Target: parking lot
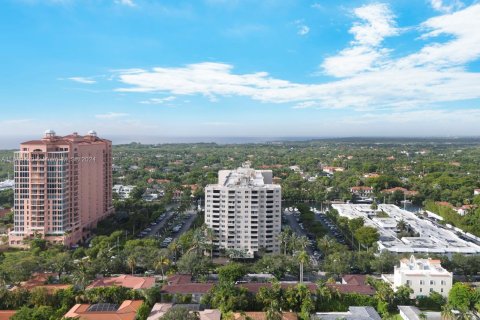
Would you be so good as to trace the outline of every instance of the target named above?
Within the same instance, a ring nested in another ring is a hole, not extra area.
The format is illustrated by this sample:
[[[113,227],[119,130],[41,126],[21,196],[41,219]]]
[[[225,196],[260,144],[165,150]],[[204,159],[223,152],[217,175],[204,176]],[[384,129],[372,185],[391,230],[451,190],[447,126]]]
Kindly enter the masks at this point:
[[[327,229],[330,236],[336,239],[339,243],[344,244],[346,244],[345,238],[343,234],[331,220],[331,219],[326,216],[325,214],[318,211],[315,211],[315,217],[317,221],[321,222],[323,226]]]
[[[317,264],[320,257],[320,253],[316,245],[316,239],[312,234],[308,234],[303,225],[299,220],[299,213],[295,212],[284,211],[283,218],[284,216],[284,220],[298,236],[304,236],[308,238],[310,243],[306,250],[309,255],[314,263]]]
[[[161,240],[161,247],[167,247],[173,240],[177,238],[182,234],[190,229],[191,225],[195,219],[196,215],[195,211],[191,211],[184,214],[176,216],[169,221],[162,230],[161,230],[155,235],[157,239]]]

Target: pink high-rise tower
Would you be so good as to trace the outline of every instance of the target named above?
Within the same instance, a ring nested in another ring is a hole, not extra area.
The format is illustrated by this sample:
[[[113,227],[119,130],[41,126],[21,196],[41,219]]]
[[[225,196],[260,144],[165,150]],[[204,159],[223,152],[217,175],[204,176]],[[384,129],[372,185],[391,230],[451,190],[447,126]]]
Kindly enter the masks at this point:
[[[86,240],[99,221],[113,212],[112,199],[112,146],[109,140],[98,138],[95,131],[90,131],[85,137],[75,133],[62,137],[56,135],[54,131],[48,129],[41,140],[28,141],[21,144],[20,151],[15,153],[14,164],[15,180],[14,226],[9,235],[9,242],[11,246],[22,247],[26,245],[25,240],[40,236],[53,243],[63,244],[68,246]]]

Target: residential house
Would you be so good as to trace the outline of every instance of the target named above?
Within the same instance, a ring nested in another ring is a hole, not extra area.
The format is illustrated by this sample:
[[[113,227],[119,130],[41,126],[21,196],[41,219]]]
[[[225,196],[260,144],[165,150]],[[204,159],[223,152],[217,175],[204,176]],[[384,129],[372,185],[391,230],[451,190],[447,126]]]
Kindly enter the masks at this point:
[[[137,312],[143,303],[143,300],[126,300],[120,305],[107,303],[89,304],[77,304],[70,309],[64,316],[66,318],[72,318],[84,320],[110,320],[114,319],[125,320],[135,320]]]
[[[128,288],[133,289],[147,289],[151,288],[155,286],[155,277],[139,277],[128,275],[121,275],[116,277],[106,277],[97,279],[92,282],[86,289],[90,289],[98,287],[102,287],[119,286]]]

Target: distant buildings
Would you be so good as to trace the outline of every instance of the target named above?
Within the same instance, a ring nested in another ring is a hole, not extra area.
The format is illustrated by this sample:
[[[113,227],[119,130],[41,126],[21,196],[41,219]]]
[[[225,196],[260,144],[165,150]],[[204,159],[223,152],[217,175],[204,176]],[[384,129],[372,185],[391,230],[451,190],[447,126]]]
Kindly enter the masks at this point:
[[[113,186],[112,191],[118,195],[120,199],[126,199],[130,198],[130,194],[133,190],[135,187],[136,186],[129,185],[123,186],[125,185],[118,184]]]
[[[281,230],[281,186],[272,183],[272,170],[255,170],[246,165],[235,170],[219,170],[218,184],[208,185],[205,189],[205,222],[207,226],[214,230],[216,237],[216,244],[221,248],[237,252],[246,257],[253,257],[256,252],[263,249],[268,253],[280,251],[278,236]]]
[[[350,193],[359,197],[370,197],[373,193],[373,189],[372,187],[364,186],[355,186],[350,188]]]
[[[40,236],[51,242],[66,245],[72,245],[84,240],[89,236],[90,230],[96,227],[98,221],[112,213],[112,152],[111,141],[99,138],[95,131],[90,131],[86,136],[82,136],[75,133],[62,137],[56,135],[54,131],[48,129],[41,140],[28,141],[21,144],[20,149],[14,156],[15,185],[14,216],[14,226],[9,235],[9,245],[17,247],[24,246],[24,239]]]
[[[341,167],[325,166],[322,168],[323,172],[324,172],[328,174],[334,174],[336,172],[341,172],[345,171],[345,168]]]
[[[0,183],[0,191],[12,189],[14,188],[14,180],[8,179],[1,182]]]
[[[400,261],[400,266],[395,266],[394,270],[393,279],[391,275],[382,275],[382,278],[386,281],[391,284],[394,290],[401,286],[409,286],[413,291],[411,298],[413,299],[419,296],[427,296],[434,291],[446,297],[452,287],[452,283],[453,275],[441,266],[440,260],[426,259],[417,259],[412,255],[409,260],[405,258]]]
[[[405,188],[401,187],[393,187],[395,188],[385,189],[380,192],[388,194],[392,194],[396,192],[400,192],[404,194],[405,196],[409,197],[418,195],[418,191],[411,191]]]

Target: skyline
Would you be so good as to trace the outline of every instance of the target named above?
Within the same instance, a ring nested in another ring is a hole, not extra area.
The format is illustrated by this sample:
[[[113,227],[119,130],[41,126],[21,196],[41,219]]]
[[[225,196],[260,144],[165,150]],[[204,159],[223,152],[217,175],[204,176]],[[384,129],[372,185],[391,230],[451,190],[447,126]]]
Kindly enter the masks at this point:
[[[61,135],[77,131],[82,134],[93,128],[104,138],[126,137],[133,141],[150,142],[189,139],[239,137],[243,138],[312,137],[350,137],[479,136],[480,68],[480,3],[476,1],[340,1],[264,1],[260,3],[248,0],[159,1],[137,0],[7,0],[0,13],[1,40],[5,47],[0,56],[5,63],[1,80],[0,125],[3,129],[0,148],[16,147],[23,139],[36,139],[49,127]]]

